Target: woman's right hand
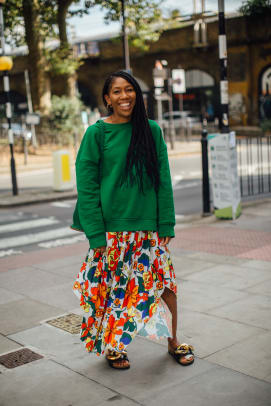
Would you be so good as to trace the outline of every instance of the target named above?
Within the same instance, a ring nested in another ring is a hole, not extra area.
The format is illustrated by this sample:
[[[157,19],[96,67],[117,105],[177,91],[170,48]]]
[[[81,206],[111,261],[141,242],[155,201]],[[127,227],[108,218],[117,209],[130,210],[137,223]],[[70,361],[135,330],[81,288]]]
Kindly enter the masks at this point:
[[[94,250],[95,254],[96,252],[100,252],[102,255],[106,250],[106,246],[100,246],[102,247],[95,248]]]

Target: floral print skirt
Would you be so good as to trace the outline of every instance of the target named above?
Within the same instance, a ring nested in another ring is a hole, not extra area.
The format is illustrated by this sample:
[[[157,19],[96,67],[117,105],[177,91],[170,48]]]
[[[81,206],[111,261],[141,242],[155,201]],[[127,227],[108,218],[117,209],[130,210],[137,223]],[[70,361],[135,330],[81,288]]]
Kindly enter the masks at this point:
[[[81,329],[81,339],[84,343],[87,351],[99,355],[103,354],[106,348],[123,351],[137,334],[154,339],[171,336],[171,319],[169,311],[161,297],[166,287],[176,293],[175,275],[168,248],[161,245],[157,232],[138,231],[136,232],[106,232],[107,244],[106,252],[102,254],[97,250],[90,249],[78,275],[73,287],[74,292],[80,300],[80,305],[84,312]]]

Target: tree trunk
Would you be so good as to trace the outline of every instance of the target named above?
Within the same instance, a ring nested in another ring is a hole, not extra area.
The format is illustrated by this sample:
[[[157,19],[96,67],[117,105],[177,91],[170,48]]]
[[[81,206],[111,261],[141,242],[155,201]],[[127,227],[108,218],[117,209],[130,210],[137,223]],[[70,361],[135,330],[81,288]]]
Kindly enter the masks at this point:
[[[29,68],[31,75],[31,90],[34,109],[39,111],[46,116],[49,112],[51,104],[50,80],[46,71],[46,64],[43,52],[43,44],[41,40],[39,32],[40,28],[39,13],[39,7],[38,0],[23,0],[23,14],[25,25],[25,37],[29,53]]]
[[[59,32],[60,48],[66,51],[67,58],[71,55],[72,51],[69,44],[67,34],[67,22],[66,24],[67,13],[70,5],[72,4],[73,0],[58,0],[57,19],[58,28]],[[64,91],[67,96],[72,97],[76,97],[76,73],[72,74],[68,74],[60,75],[64,85]]]

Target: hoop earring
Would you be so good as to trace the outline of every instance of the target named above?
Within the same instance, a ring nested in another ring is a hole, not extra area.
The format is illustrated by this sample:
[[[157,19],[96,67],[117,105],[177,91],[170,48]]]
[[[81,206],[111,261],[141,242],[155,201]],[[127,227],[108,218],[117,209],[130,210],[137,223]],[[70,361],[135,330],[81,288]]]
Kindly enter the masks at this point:
[[[112,113],[113,111],[112,105],[111,104],[107,104],[107,109],[109,113]]]

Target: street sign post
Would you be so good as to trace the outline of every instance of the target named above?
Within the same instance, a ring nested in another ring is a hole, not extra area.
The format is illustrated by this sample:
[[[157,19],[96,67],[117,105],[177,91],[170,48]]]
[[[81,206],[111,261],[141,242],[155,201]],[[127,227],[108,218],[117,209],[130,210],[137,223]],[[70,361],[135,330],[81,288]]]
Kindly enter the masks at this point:
[[[172,88],[173,93],[177,93],[177,94],[186,92],[185,79],[185,73],[184,69],[173,69],[172,72],[172,79],[173,83]]]
[[[40,121],[40,115],[37,113],[27,113],[26,116],[26,124],[31,125],[39,125]]]

